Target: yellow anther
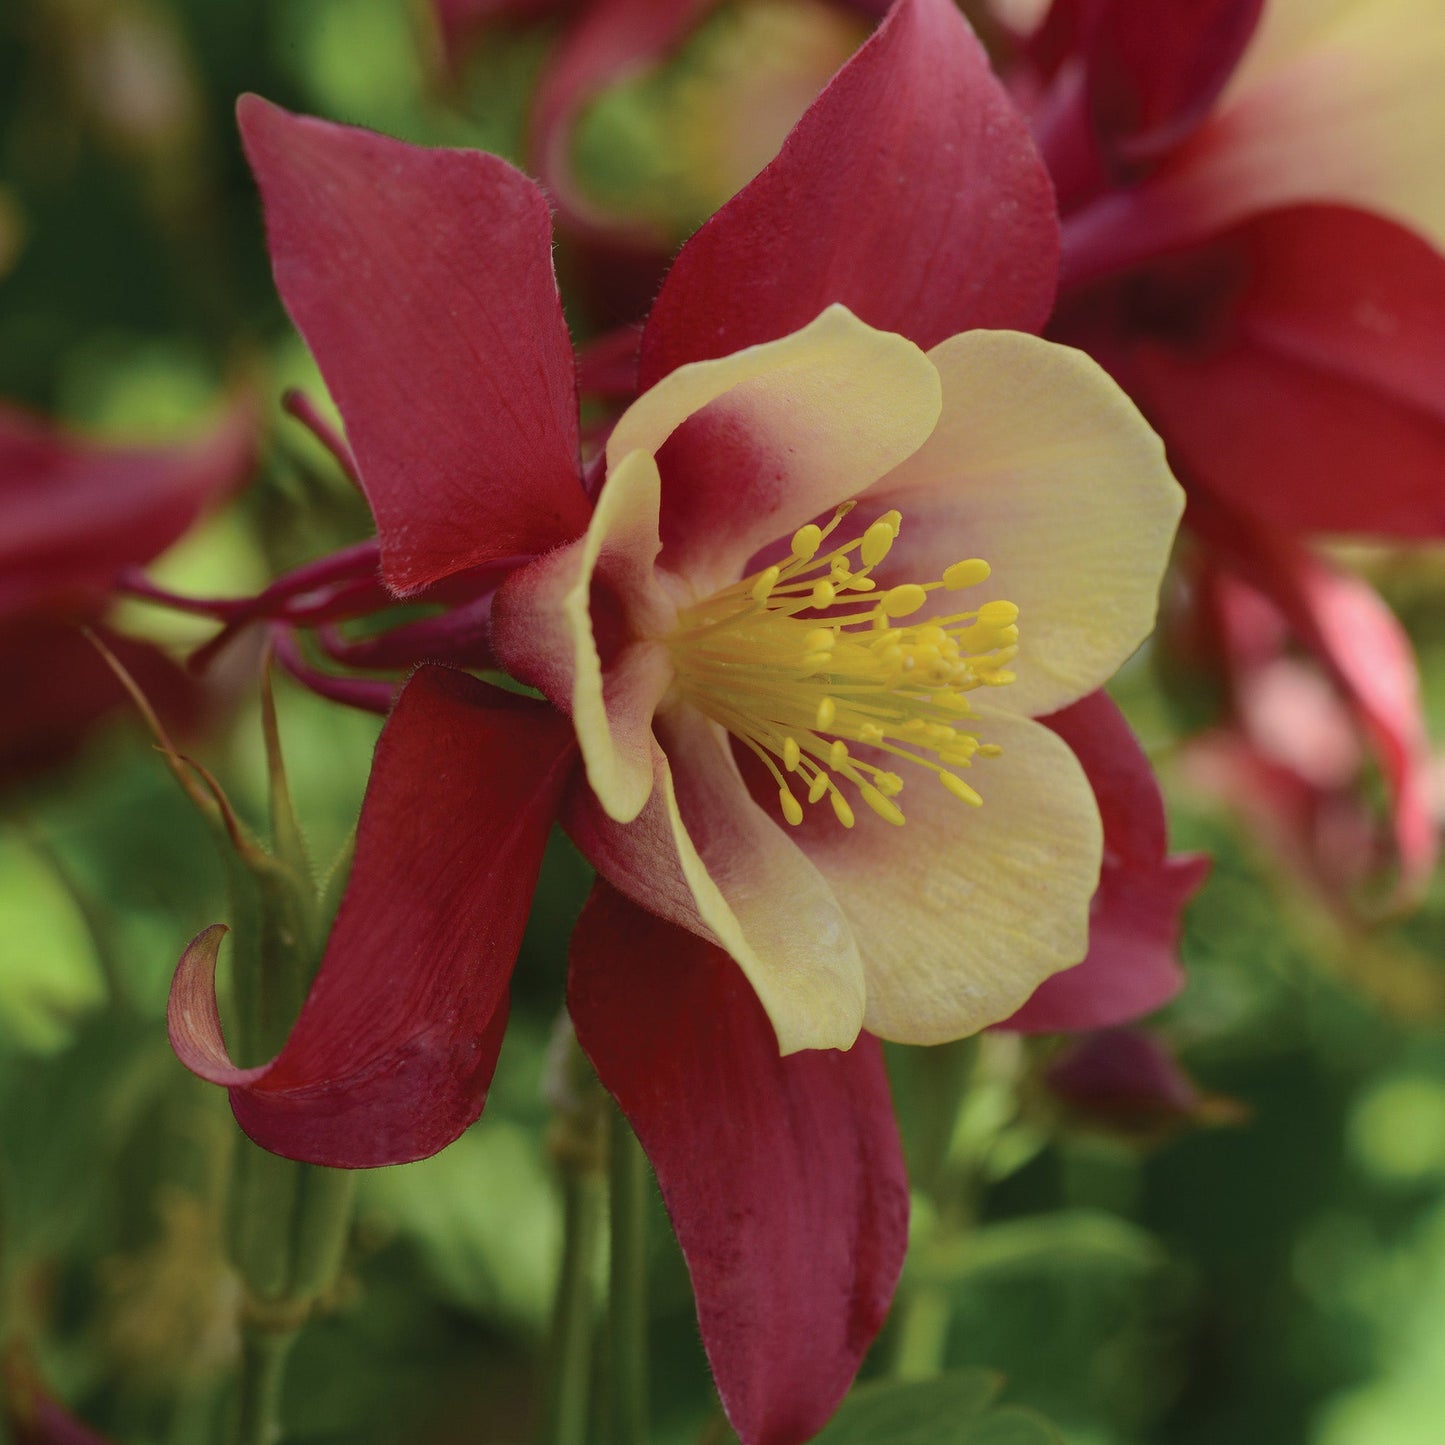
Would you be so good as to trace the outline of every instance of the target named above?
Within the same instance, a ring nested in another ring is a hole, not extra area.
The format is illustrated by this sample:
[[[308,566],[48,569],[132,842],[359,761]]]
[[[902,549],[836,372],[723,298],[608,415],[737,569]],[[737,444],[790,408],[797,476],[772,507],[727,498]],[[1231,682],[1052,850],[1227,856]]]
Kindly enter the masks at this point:
[[[859,788],[860,795],[873,811],[887,822],[896,826],[902,826],[906,821],[904,815],[899,807],[875,787],[866,783],[860,783]]]
[[[882,561],[891,549],[897,533],[886,519],[881,518],[869,527],[863,537],[860,550],[863,563],[868,566],[873,566]]]
[[[1002,747],[998,744],[986,743],[976,745],[976,752],[978,756],[991,758],[1001,756],[1003,751]]]
[[[878,519],[879,523],[887,524],[895,540],[901,531],[902,515],[898,509],[890,509]]]
[[[915,622],[938,588],[970,586],[988,577],[987,563],[971,558],[946,569],[943,581],[879,587],[869,571],[891,553],[903,519],[891,510],[864,529],[829,542],[854,504],[846,504],[823,526],[809,523],[795,531],[790,556],[682,610],[667,643],[682,697],[745,744],[769,769],[779,789],[779,809],[790,826],[802,822],[805,809],[827,798],[841,825],[852,827],[857,796],[893,826],[905,819],[895,800],[908,776],[905,762],[944,775],[950,769],[968,771],[975,756],[993,757],[999,749],[981,745],[974,729],[981,726],[966,696],[974,688],[1006,684],[1017,648],[1017,607],[1002,601],[983,603],[976,612],[950,612],[946,606]],[[978,794],[950,773],[943,780],[950,793],[976,805]],[[855,758],[849,748],[859,745],[867,758]]]
[[[959,590],[980,584],[991,576],[991,569],[988,563],[982,559],[968,559],[954,563],[944,571],[942,579],[947,590]]]
[[[781,569],[777,564],[767,568],[758,575],[750,590],[750,594],[754,601],[761,604],[767,601],[780,576]]]
[[[791,544],[791,554],[796,561],[810,561],[816,554],[823,539],[822,529],[815,524],[810,523],[800,528],[794,533]]]
[[[949,772],[944,771],[939,773],[940,780],[949,793],[972,806],[981,806],[983,801],[981,795],[961,779]]]
[[[995,600],[983,604],[978,610],[978,621],[985,626],[996,628],[1008,627],[1017,621],[1020,609],[1012,602],[1001,600]]]
[[[886,616],[893,618],[902,618],[916,612],[926,604],[927,594],[922,585],[907,583],[890,589],[882,598],[879,605]]]

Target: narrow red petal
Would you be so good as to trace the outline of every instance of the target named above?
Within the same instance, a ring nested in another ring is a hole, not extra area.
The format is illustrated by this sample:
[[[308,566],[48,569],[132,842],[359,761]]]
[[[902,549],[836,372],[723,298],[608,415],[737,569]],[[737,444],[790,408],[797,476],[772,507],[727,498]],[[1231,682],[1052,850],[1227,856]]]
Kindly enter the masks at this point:
[[[1205,116],[1235,68],[1258,22],[1265,0],[1129,0],[1084,0],[1088,104],[1105,161],[1115,172],[1130,176],[1141,166],[1160,159],[1184,140]]]
[[[1198,855],[1168,856],[1165,810],[1154,773],[1126,721],[1102,691],[1042,720],[1063,738],[1079,758],[1094,789],[1104,826],[1104,856],[1099,886],[1091,905],[1089,952],[1083,962],[1046,980],[1026,1004],[1000,1027],[1027,1033],[1077,1031],[1107,1027],[1133,1020],[1161,1006],[1179,991],[1185,979],[1178,955],[1182,910],[1204,881],[1210,862]]]
[[[670,271],[644,332],[640,380],[644,389],[678,366],[791,334],[813,320],[829,303],[842,302],[867,323],[908,336],[924,348],[972,327],[1038,328],[1053,304],[1059,237],[1051,187],[1022,119],[989,68],[986,55],[951,0],[900,0],[874,36],[840,72],[794,128],[776,159],[687,242]]]
[[[587,509],[578,474],[578,430],[573,359],[552,269],[549,211],[539,188],[503,160],[480,152],[418,148],[370,132],[294,115],[251,95],[238,108],[243,139],[264,200],[268,239],[279,292],[318,363],[341,413],[381,538],[383,571],[396,590],[411,593],[445,576],[499,559],[545,551],[585,529]]]
[[[890,1304],[906,1245],[908,1199],[900,1146],[878,1041],[864,1034],[851,1051],[804,1051],[780,1059],[773,1029],[738,967],[716,947],[652,916],[599,882],[574,934],[569,1002],[579,1041],[631,1123],[651,1160],[691,1273],[702,1335],[727,1415],[744,1445],[796,1445],[818,1432],[846,1391]]]
[[[192,944],[173,985],[169,1018],[176,1052],[196,1072],[228,1086],[239,1124],[262,1146],[285,1156],[337,1167],[367,1167],[422,1158],[449,1144],[482,1110],[505,1026],[508,985],[547,836],[574,755],[570,725],[545,705],[488,686],[463,673],[428,665],[412,676],[382,734],[360,819],[353,871],[315,983],[283,1051],[260,1070],[235,1070],[224,1050],[207,974],[220,938],[210,929]]]
[[[0,615],[104,593],[122,568],[149,562],[190,528],[202,512],[246,482],[255,462],[260,421],[255,401],[248,397],[234,401],[205,434],[190,443],[169,446],[116,447],[77,437],[42,419],[0,403]]]
[[[1202,487],[1272,528],[1419,538],[1445,536],[1445,257],[1414,234],[1382,218],[1340,207],[1310,206],[1269,213],[1192,252],[1155,265],[1109,288],[1104,310],[1081,299],[1061,321],[1060,337],[1100,353],[1163,436],[1186,486]]]

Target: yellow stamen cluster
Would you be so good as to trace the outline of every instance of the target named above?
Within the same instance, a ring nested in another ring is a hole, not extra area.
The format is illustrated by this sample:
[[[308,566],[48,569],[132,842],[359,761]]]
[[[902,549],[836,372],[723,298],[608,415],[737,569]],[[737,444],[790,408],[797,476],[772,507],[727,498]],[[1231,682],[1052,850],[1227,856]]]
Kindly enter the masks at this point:
[[[885,513],[853,540],[824,554],[823,545],[856,504],[846,503],[824,528],[809,523],[794,534],[790,556],[683,611],[669,642],[681,695],[752,749],[776,779],[782,815],[794,826],[805,816],[793,782],[812,805],[827,797],[839,822],[850,828],[856,819],[841,781],[886,821],[901,825],[906,818],[895,800],[905,784],[897,773],[850,751],[850,742],[933,771],[950,794],[977,807],[982,798],[956,771],[1001,751],[965,726],[974,715],[966,693],[1014,681],[1008,666],[1017,653],[1017,607],[1006,601],[988,601],[975,609],[898,626],[923,608],[934,590],[957,591],[980,584],[991,574],[986,561],[965,559],[947,568],[940,580],[879,589],[870,573],[889,553],[902,525],[898,511]]]

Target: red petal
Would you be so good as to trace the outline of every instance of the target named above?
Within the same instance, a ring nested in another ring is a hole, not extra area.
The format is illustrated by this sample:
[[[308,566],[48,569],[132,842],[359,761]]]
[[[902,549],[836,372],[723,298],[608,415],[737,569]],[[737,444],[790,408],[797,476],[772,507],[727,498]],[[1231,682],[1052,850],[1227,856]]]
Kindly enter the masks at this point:
[[[253,400],[247,398],[234,402],[207,434],[188,444],[163,447],[112,447],[78,438],[41,419],[0,403],[0,615],[105,592],[121,568],[148,562],[179,538],[207,507],[238,488],[249,477],[255,458],[260,420]]]
[[[1159,1007],[1181,989],[1185,979],[1178,957],[1182,910],[1204,881],[1210,862],[1198,855],[1167,856],[1166,814],[1155,776],[1138,743],[1116,707],[1102,691],[1042,720],[1066,740],[1084,767],[1098,800],[1104,827],[1104,857],[1099,886],[1091,906],[1089,953],[1081,964],[1049,978],[1003,1027],[1027,1033],[1086,1030],[1128,1022]]]
[[[1205,116],[1232,73],[1259,20],[1264,0],[1153,0],[1147,5],[1134,0],[1084,0],[1089,104],[1095,131],[1107,162],[1127,174],[1144,163],[1159,159],[1184,140]]]
[[[1172,263],[1158,264],[1129,283],[1115,323],[1128,353],[1120,378],[1163,436],[1187,485],[1205,487],[1243,512],[1282,530],[1422,537],[1445,536],[1445,257],[1412,233],[1382,218],[1338,207],[1300,207],[1267,215]]]
[[[131,707],[124,690],[99,653],[77,625],[49,618],[21,618],[0,622],[0,676],[5,678],[6,704],[0,711],[0,788],[70,760],[97,726],[113,713]],[[153,645],[98,629],[106,644],[133,677],[169,728],[184,736],[195,729],[217,699],[214,687],[189,675]]]
[[[366,131],[293,115],[254,96],[245,96],[238,107],[242,135],[265,205],[268,240],[279,291],[316,359],[342,415],[379,531],[385,577],[398,591],[411,592],[466,568],[547,550],[585,529],[587,509],[578,474],[578,434],[573,359],[552,269],[549,212],[535,184],[494,155],[415,147]]]
[[[169,1014],[173,1047],[191,1070],[229,1088],[237,1119],[256,1142],[278,1154],[335,1167],[367,1167],[422,1158],[449,1144],[482,1110],[508,1013],[506,991],[556,804],[574,759],[570,726],[551,709],[444,668],[428,665],[410,680],[380,738],[359,825],[355,864],[318,976],[290,1038],[274,1061],[257,1069],[235,1070],[223,1048],[211,979],[219,933],[210,929],[188,947],[173,985]]]
[[[579,1041],[631,1123],[651,1160],[692,1276],[702,1336],[728,1417],[744,1445],[794,1445],[815,1435],[841,1399],[887,1312],[906,1247],[908,1197],[900,1147],[878,1041],[864,1034],[851,1051],[805,1051],[780,1059],[773,1029],[741,972],[721,950],[644,912],[599,882],[574,934],[569,1002]]]
[[[1038,328],[1052,305],[1059,239],[1051,188],[1019,113],[989,70],[987,56],[950,0],[900,0],[886,21],[806,112],[773,162],[684,245],[665,282],[644,334],[640,378],[643,390],[683,363],[717,357],[797,331],[837,301],[875,327],[895,331],[926,347],[973,327]]]

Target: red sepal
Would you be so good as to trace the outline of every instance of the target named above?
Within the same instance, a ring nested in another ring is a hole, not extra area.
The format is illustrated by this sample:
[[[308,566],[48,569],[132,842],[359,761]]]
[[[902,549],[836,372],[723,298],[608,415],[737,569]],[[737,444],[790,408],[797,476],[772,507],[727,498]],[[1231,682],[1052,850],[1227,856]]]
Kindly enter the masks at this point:
[[[249,396],[234,402],[205,435],[182,445],[136,447],[108,446],[72,435],[45,420],[0,403],[0,615],[46,607],[98,601],[124,567],[149,562],[179,538],[204,511],[244,484],[254,464],[260,424],[256,405]]]
[[[190,1070],[229,1089],[236,1118],[254,1141],[280,1155],[335,1167],[368,1167],[425,1158],[450,1142],[482,1112],[507,1015],[507,989],[551,822],[575,754],[570,725],[550,708],[442,667],[427,666],[411,677],[381,735],[361,815],[352,874],[315,983],[283,1051],[267,1065],[238,1070],[225,1052],[212,974],[222,928],[207,929],[186,949],[172,987],[168,1018],[173,1048]]]
[[[1130,277],[1081,296],[1059,315],[1058,337],[1095,353],[1110,368],[1160,432],[1186,485],[1207,488],[1239,511],[1282,530],[1423,538],[1445,534],[1445,255],[1389,220],[1342,207],[1307,206],[1268,213],[1205,245],[1143,268]]]
[[[1019,113],[989,69],[986,55],[951,0],[901,0],[874,35],[836,76],[791,132],[777,158],[688,241],[672,266],[644,330],[639,381],[643,390],[683,363],[722,356],[799,330],[831,303],[841,302],[870,325],[906,335],[925,348],[971,327],[1038,329],[1052,305],[1057,270],[1058,230],[1050,184]]]
[[[255,96],[244,96],[237,107],[242,135],[264,201],[268,241],[279,292],[315,357],[339,410],[380,535],[384,576],[397,591],[408,594],[462,570],[547,550],[584,531],[589,512],[578,474],[578,421],[573,358],[552,268],[550,214],[536,185],[498,157],[479,152],[415,147],[370,132],[291,114]]]
[[[1185,983],[1178,955],[1182,909],[1203,884],[1210,861],[1201,855],[1168,855],[1166,813],[1153,770],[1124,718],[1106,694],[1099,692],[1041,720],[1063,738],[1078,757],[1095,792],[1104,826],[1104,856],[1099,885],[1091,905],[1089,951],[1083,962],[1048,979],[1002,1028],[1028,1033],[1079,1031],[1108,1027],[1136,1019],[1168,1002]]]
[[[851,1051],[806,1051],[780,1058],[774,1031],[740,969],[718,948],[640,909],[599,881],[574,934],[568,1001],[580,1043],[633,1127],[654,1168],[692,1277],[702,1336],[725,1409],[743,1445],[796,1445],[816,1434],[846,1392],[888,1309],[906,1248],[908,1197],[899,1141],[878,1040],[863,1034]]]

